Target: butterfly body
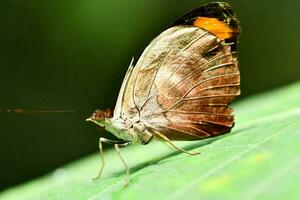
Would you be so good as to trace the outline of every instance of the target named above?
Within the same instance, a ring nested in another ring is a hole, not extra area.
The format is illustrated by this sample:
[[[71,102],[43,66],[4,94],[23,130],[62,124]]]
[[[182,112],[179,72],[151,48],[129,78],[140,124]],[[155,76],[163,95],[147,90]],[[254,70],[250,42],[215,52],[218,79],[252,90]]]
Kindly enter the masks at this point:
[[[106,130],[110,132],[118,138],[123,140],[125,141],[129,141],[134,144],[145,144],[149,143],[153,136],[148,130],[149,126],[150,125],[146,126],[142,121],[138,122],[132,122],[128,120],[126,120],[122,118],[106,118],[106,119],[98,121],[97,125],[104,127],[105,127]]]

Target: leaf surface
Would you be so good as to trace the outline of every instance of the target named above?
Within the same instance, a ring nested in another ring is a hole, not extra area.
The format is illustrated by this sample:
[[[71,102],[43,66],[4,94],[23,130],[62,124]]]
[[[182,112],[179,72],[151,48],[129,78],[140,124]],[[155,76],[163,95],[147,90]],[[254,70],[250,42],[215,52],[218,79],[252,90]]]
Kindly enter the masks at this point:
[[[64,199],[86,199],[90,200],[103,199],[138,199],[149,200],[154,198],[171,200],[188,199],[296,199],[300,196],[299,188],[300,175],[300,82],[292,85],[246,99],[234,105],[236,124],[231,133],[217,137],[193,142],[175,142],[180,146],[191,151],[197,151],[203,153],[196,156],[189,156],[175,151],[157,142],[144,146],[132,146],[122,149],[122,153],[131,169],[130,183],[128,187],[124,187],[125,172],[122,164],[113,149],[105,151],[106,164],[103,176],[100,180],[92,181],[92,177],[96,175],[99,165],[99,155],[93,155],[62,167],[47,175],[19,186],[8,189],[0,194],[0,200],[29,199],[41,199],[45,200]]]

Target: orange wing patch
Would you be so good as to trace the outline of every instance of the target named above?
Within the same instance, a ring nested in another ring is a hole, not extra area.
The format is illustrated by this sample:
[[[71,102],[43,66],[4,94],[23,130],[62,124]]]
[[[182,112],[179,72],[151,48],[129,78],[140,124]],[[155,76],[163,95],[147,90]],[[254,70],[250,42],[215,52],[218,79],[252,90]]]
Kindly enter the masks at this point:
[[[236,30],[232,28],[224,22],[223,22],[216,18],[202,17],[197,17],[195,21],[194,20],[193,25],[207,30],[208,31],[214,34],[220,38],[223,39],[227,39],[233,37],[237,32]]]

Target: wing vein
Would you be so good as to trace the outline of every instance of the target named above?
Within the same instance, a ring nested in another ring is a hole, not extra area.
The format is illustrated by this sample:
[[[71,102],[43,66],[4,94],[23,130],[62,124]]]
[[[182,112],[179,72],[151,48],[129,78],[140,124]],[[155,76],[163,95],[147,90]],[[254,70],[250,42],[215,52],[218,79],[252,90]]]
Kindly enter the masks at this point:
[[[181,130],[176,128],[163,125],[158,125],[161,127],[176,131],[180,131],[179,132],[187,134],[198,138],[203,138],[203,136],[201,136],[185,131]],[[209,136],[211,135],[207,133],[203,131],[202,132],[199,128],[199,130],[196,130],[208,136]],[[183,124],[182,126],[184,126]]]
[[[202,96],[200,97],[193,97],[182,99],[183,100],[195,100],[208,98],[223,97],[238,96],[239,94],[240,93],[236,94],[231,94],[217,95]]]
[[[186,57],[184,59],[173,71],[168,77],[166,81],[158,88],[158,92],[166,83],[174,74],[182,65],[185,61],[189,58],[197,51],[204,46],[200,46],[193,51]],[[204,33],[198,37],[199,38],[195,41],[191,41],[194,43],[200,39],[209,32],[206,32]],[[189,43],[188,45],[190,45]]]
[[[239,73],[234,73],[230,74],[226,74],[218,76],[216,76],[209,78],[203,80],[196,84],[185,93],[180,99],[167,109],[168,110],[172,109],[175,106],[180,102],[183,100],[187,100],[188,99],[184,99],[189,93],[192,90],[199,85],[207,81],[208,81],[218,78],[226,77],[228,76],[239,75]],[[203,98],[207,98],[210,96],[206,96]]]
[[[184,33],[171,47],[168,51],[167,53],[157,68],[156,72],[155,73],[154,77],[151,83],[151,85],[148,92],[147,97],[147,98],[144,102],[140,108],[141,110],[149,98],[154,82],[159,70],[169,56],[170,53],[178,43],[182,41],[186,36]],[[197,31],[197,28],[196,30],[191,33],[193,33]],[[205,35],[204,33],[203,35]]]
[[[188,74],[184,77],[178,82],[171,87],[166,90],[165,92],[167,92],[171,89],[173,88],[181,82],[183,81],[190,76],[197,72],[197,71],[202,69],[202,67],[207,66],[205,65],[212,63],[210,62],[217,61],[219,59],[223,58],[227,56],[229,56],[235,53],[236,52],[233,52],[223,55],[220,56],[210,60],[204,63],[194,70]],[[145,107],[144,106],[147,102],[148,101],[152,98],[162,94],[164,93],[159,92],[149,97],[145,102],[141,108]],[[200,57],[199,59],[201,59]]]
[[[171,112],[181,114],[195,114],[210,115],[226,116],[231,116],[231,114],[227,114],[215,113],[195,111],[188,111],[174,110],[170,110],[168,111],[164,111],[156,113],[154,113],[150,115],[146,116],[148,117],[150,116],[163,114],[169,112]]]

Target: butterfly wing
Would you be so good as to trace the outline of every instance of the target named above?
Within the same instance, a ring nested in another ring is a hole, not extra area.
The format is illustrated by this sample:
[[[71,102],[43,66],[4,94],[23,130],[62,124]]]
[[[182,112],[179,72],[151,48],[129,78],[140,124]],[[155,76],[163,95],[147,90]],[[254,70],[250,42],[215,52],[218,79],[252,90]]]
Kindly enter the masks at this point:
[[[222,12],[216,8],[217,16],[213,16],[207,5],[189,13],[181,19],[177,20],[174,25],[162,33],[150,43],[133,69],[127,82],[127,86],[122,97],[122,111],[121,115],[133,121],[141,121],[146,124],[149,130],[154,129],[170,139],[177,140],[192,140],[220,134],[227,132],[232,128],[234,122],[232,110],[227,106],[234,98],[240,94],[240,78],[236,53],[236,46],[238,33],[238,29],[232,21],[233,17],[232,12],[228,12],[228,3],[225,10],[223,4],[217,4],[223,8],[223,13],[231,14],[230,19],[226,18],[220,18]],[[204,23],[215,23],[211,28]],[[215,21],[205,21],[206,18],[211,19]],[[227,31],[221,26],[227,26]]]

